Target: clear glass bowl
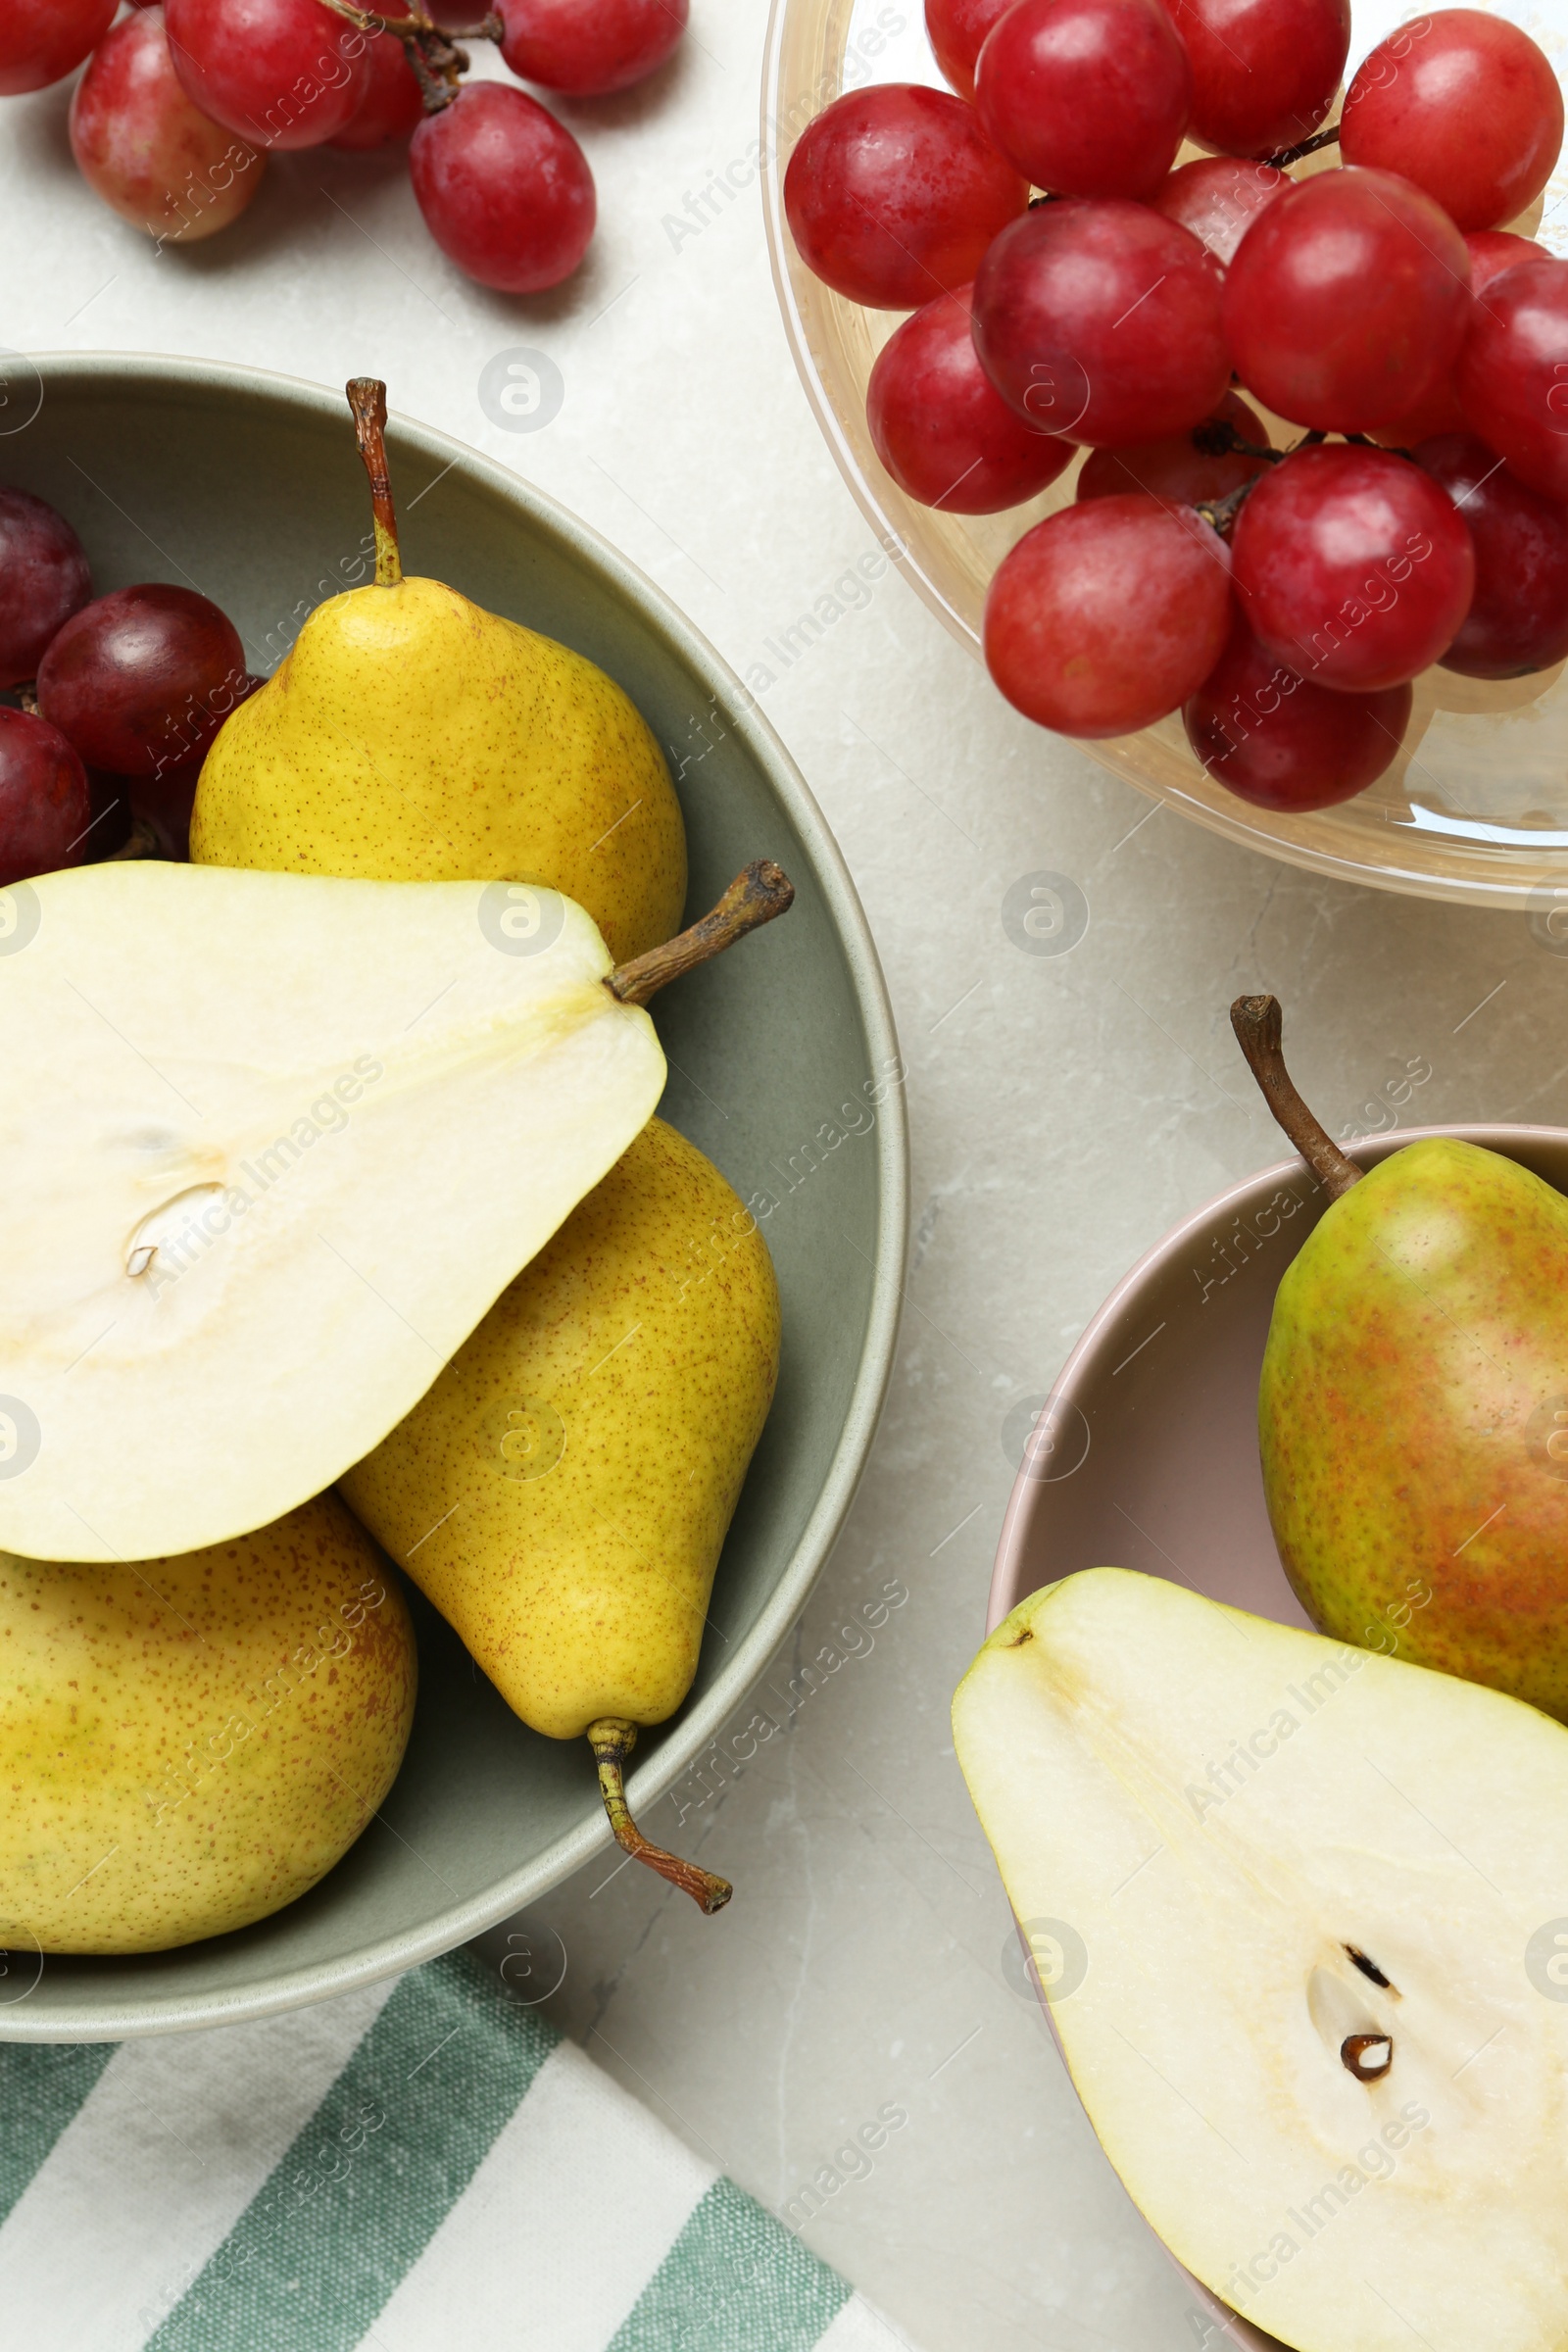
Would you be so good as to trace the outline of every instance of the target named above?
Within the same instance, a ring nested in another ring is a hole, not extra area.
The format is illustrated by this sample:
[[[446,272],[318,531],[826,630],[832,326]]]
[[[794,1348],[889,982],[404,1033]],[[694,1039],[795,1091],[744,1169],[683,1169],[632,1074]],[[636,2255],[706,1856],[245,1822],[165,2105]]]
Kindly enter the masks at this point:
[[[1568,902],[1568,698],[1561,669],[1500,684],[1461,678],[1436,667],[1416,682],[1413,720],[1396,765],[1367,792],[1338,808],[1296,818],[1252,808],[1206,776],[1191,754],[1177,716],[1136,735],[1083,747],[1129,782],[1213,831],[1289,862],[1390,891],[1530,911],[1548,923]],[[1028,506],[987,518],[942,514],[908,500],[879,465],[865,421],[865,389],[873,361],[902,315],[863,310],[826,289],[802,265],[784,220],[781,183],[794,144],[810,121],[844,89],[895,78],[943,85],[924,33],[922,0],[773,0],[762,91],[763,192],[770,259],[796,365],[832,451],[858,503],[930,608],[977,657],[985,589],[1002,556],[1036,520],[1073,499],[1076,467]],[[1560,253],[1568,252],[1568,153],[1542,200],[1518,226]],[[1568,65],[1568,0],[1549,0],[1545,9],[1505,8],[1547,49],[1561,75]],[[1396,0],[1356,0],[1350,67],[1414,10]],[[1271,420],[1277,445],[1298,430]]]

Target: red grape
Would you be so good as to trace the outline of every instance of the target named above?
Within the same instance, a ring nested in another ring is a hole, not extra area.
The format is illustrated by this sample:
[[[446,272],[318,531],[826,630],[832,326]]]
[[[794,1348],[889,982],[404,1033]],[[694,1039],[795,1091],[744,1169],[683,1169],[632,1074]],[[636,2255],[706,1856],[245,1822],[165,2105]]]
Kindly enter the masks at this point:
[[[1467,429],[1452,369],[1433,382],[1414,409],[1374,430],[1372,437],[1384,445],[1413,451],[1419,442]],[[1494,230],[1467,233],[1464,240],[1470,256],[1472,295],[1479,299],[1482,289],[1505,270],[1532,259],[1549,259],[1546,249],[1532,240],[1509,232]]]
[[[911,309],[970,281],[997,232],[1025,210],[1028,186],[987,139],[974,109],[956,97],[928,88],[896,82],[843,95],[809,124],[791,156],[785,178],[785,208],[793,238],[806,264],[834,290],[868,308]]]
[[[1242,799],[1262,808],[1298,814],[1329,807],[1358,794],[1387,770],[1399,749],[1411,712],[1413,694],[1408,682],[1370,693],[1335,692],[1300,678],[1258,642],[1238,611],[1218,664],[1183,708],[1183,722],[1192,748],[1206,771]]]
[[[1190,136],[1200,145],[1224,154],[1256,158],[1298,144],[1316,130],[1330,109],[1347,59],[1350,27],[1349,0],[1166,0],[1192,63],[1194,89]]]
[[[1004,697],[1027,716],[1065,735],[1097,739],[1134,732],[1176,710],[1211,671],[1225,642],[1230,611],[1229,563],[1225,544],[1197,515],[1169,511],[1142,495],[1108,497],[1065,508],[1032,528],[1006,556],[993,578],[985,607],[984,649],[991,675]]]
[[[1221,327],[1221,274],[1194,236],[1139,203],[1111,200],[1061,200],[1037,208],[1003,231],[987,253],[975,281],[973,334],[985,370],[1009,404],[1034,425],[1094,446],[1148,441],[1189,428],[1218,410],[1232,369]]]
[[[87,557],[74,529],[53,508],[25,491],[0,485],[0,691],[34,679],[43,652],[64,623],[88,601],[92,590]]]
[[[166,21],[174,68],[189,97],[202,113],[256,146],[281,151],[308,148],[330,140],[350,123],[369,83],[368,36],[316,0],[167,0]]]
[[[125,776],[155,776],[203,754],[224,718],[249,690],[242,644],[230,621],[212,601],[184,587],[155,583],[117,590],[82,608],[54,638],[38,669],[39,710],[92,765]]]
[[[1192,74],[1185,50],[1161,0],[1017,0],[987,36],[976,72],[976,107],[986,131],[999,150],[1035,185],[1071,196],[1143,198],[1152,194],[1171,168],[1191,112]]]
[[[0,95],[22,94],[48,86],[74,71],[104,36],[117,13],[118,0],[6,0],[0,15]]]
[[[1372,429],[1369,437],[1386,447],[1410,453],[1418,443],[1435,435],[1465,430],[1465,423],[1451,370],[1433,381],[1413,410]]]
[[[1259,481],[1242,508],[1233,534],[1234,576],[1241,605],[1256,637],[1288,666],[1335,691],[1373,692],[1411,679],[1446,652],[1468,612],[1475,581],[1475,556],[1465,524],[1446,496],[1412,464],[1384,450],[1337,445],[1299,449]]]
[[[1467,675],[1488,678],[1512,677],[1547,668],[1568,655],[1568,510],[1520,482],[1480,439],[1459,431],[1428,441],[1415,451],[1415,462],[1449,494],[1470,531],[1475,551],[1476,585],[1469,612],[1442,661],[1443,667]]]
[[[1150,200],[1154,210],[1188,229],[1221,266],[1228,266],[1252,221],[1291,182],[1282,172],[1265,163],[1221,156],[1197,159],[1173,171]]]
[[[1465,244],[1470,257],[1472,293],[1476,295],[1494,278],[1528,261],[1551,259],[1548,249],[1536,240],[1511,231],[1492,229],[1465,233]]]
[[[1364,433],[1411,410],[1454,363],[1471,315],[1468,255],[1462,237],[1435,203],[1412,186],[1383,172],[1348,169],[1318,173],[1279,195],[1248,231],[1226,275],[1223,318],[1232,355],[1244,384],[1279,415],[1320,430]]]
[[[630,86],[659,69],[675,50],[687,26],[690,0],[597,0],[588,8],[580,0],[497,0],[506,26],[501,55],[514,74],[542,86],[577,97],[605,95]]]
[[[420,122],[410,148],[410,172],[419,209],[436,243],[471,279],[507,293],[533,293],[555,286],[576,270],[591,240],[596,220],[596,188],[585,156],[572,134],[525,92],[495,82],[465,85],[454,102]]]
[[[981,47],[994,24],[1013,4],[1013,0],[925,0],[925,21],[928,37],[942,73],[955,89],[966,99],[973,99],[975,68]]]
[[[1549,259],[1526,263],[1494,279],[1475,308],[1475,320],[1454,374],[1466,421],[1526,483],[1551,497],[1568,499],[1568,264]]]
[[[1400,29],[1369,54],[1350,85],[1344,107],[1341,145],[1345,161],[1401,175],[1426,191],[1462,229],[1487,229],[1521,213],[1545,186],[1561,147],[1564,123],[1563,100],[1553,69],[1535,41],[1505,19],[1470,9],[1442,10]]]
[[[1072,445],[1026,424],[1002,398],[982,369],[970,330],[971,287],[939,296],[905,321],[880,353],[871,372],[867,395],[868,423],[879,458],[900,487],[922,504],[960,514],[991,514],[1030,499],[1055,479],[1076,453]]]
[[[368,151],[410,136],[422,118],[424,110],[421,92],[402,42],[391,34],[382,32],[371,37],[368,50],[368,76],[365,95],[349,123],[328,142],[335,148],[351,151]]]
[[[114,27],[94,53],[72,98],[70,139],[77,165],[94,191],[116,212],[164,242],[195,242],[223,228],[248,208],[260,185],[265,159],[198,111],[173,71],[161,9],[153,4]]]
[[[27,877],[82,862],[90,817],[90,794],[84,766],[71,743],[40,717],[0,705],[0,887],[7,887]]]
[[[1140,491],[1168,505],[1195,506],[1222,499],[1268,468],[1270,461],[1230,450],[1214,456],[1200,447],[1205,425],[1200,424],[1188,432],[1144,444],[1091,451],[1082,467],[1074,492],[1079,501]],[[1210,422],[1229,424],[1244,439],[1267,448],[1268,433],[1255,414],[1234,395],[1227,395]]]

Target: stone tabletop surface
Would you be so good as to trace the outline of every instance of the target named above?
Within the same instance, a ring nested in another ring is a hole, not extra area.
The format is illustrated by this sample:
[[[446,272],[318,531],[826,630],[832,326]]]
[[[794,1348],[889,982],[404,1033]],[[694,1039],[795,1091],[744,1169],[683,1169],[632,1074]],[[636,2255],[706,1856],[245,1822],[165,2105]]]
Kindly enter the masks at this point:
[[[1240,1075],[1225,1014],[1236,993],[1268,987],[1291,1008],[1298,1077],[1333,1130],[1406,1118],[1561,1120],[1568,1111],[1568,964],[1515,916],[1378,895],[1301,873],[1208,837],[1011,712],[899,574],[844,487],[794,373],[769,272],[755,165],[765,0],[695,0],[692,39],[656,82],[597,110],[565,109],[598,176],[602,224],[585,270],[555,296],[515,303],[464,282],[427,240],[399,161],[316,151],[277,160],[252,212],[212,245],[159,254],[89,195],[68,153],[65,90],[6,103],[0,122],[6,343],[23,351],[109,349],[216,357],[331,384],[369,370],[389,378],[392,405],[514,466],[595,526],[663,587],[755,688],[835,828],[879,944],[908,1072],[913,1217],[901,1343],[883,1424],[858,1502],[790,1649],[841,1659],[772,1740],[689,1788],[686,1831],[744,1894],[710,1927],[647,1873],[603,1862],[509,1930],[565,1965],[548,2010],[596,2059],[769,2207],[931,2352],[1165,2352],[1194,2344],[1189,2298],[1099,2151],[1022,1977],[1001,1886],[954,1759],[948,1700],[983,1633],[988,1578],[1015,1465],[1019,1406],[1043,1392],[1118,1275],[1176,1219],[1281,1150]],[[1010,886],[1045,868],[1077,882],[1089,924],[1069,955],[1024,954],[1002,917]],[[515,350],[543,351],[561,371],[562,401],[547,426],[521,434],[493,392]],[[1410,1110],[1389,1108],[1413,1066],[1430,1068]],[[882,2117],[875,2155],[850,2143]]]

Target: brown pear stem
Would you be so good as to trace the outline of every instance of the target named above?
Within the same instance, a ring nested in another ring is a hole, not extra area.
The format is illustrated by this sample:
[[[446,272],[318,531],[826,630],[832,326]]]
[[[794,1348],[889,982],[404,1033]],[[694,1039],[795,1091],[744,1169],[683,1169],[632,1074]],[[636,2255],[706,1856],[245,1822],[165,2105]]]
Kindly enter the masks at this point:
[[[780,867],[769,859],[750,862],[711,911],[676,937],[612,971],[606,979],[607,988],[622,1003],[641,1005],[670,982],[728,949],[742,938],[785,912],[794,902],[794,887]]]
[[[379,587],[400,585],[403,575],[385,442],[387,416],[385,384],[376,378],[351,378],[345,389],[354,421],[358,444],[369,482],[372,506],[376,557],[375,579]]]
[[[649,1842],[636,1827],[626,1805],[623,1785],[623,1763],[636,1743],[637,1728],[630,1720],[608,1718],[591,1723],[586,1732],[596,1759],[600,1788],[612,1832],[623,1850],[692,1896],[706,1915],[712,1915],[730,1901],[733,1891],[730,1883]]]
[[[1286,1068],[1281,1047],[1282,1017],[1278,1000],[1267,995],[1239,997],[1231,1006],[1231,1022],[1240,1047],[1275,1119],[1333,1200],[1339,1198],[1360,1179],[1363,1172],[1337,1146],[1299,1095]]]

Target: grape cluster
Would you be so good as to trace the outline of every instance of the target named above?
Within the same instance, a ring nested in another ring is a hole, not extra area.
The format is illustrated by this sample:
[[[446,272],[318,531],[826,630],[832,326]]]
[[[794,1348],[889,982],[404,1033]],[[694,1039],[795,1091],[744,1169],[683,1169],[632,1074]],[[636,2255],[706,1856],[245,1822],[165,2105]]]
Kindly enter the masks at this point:
[[[1369,54],[1328,129],[1349,47],[1348,0],[925,0],[932,49],[954,91],[887,84],[840,97],[801,137],[785,174],[785,213],[803,260],[834,291],[869,308],[912,311],[879,352],[867,389],[868,428],[884,467],[909,498],[956,514],[991,514],[1033,499],[1081,457],[1073,501],[1028,530],[1001,563],[986,598],[984,655],[1001,692],[1031,719],[1073,737],[1120,737],[1179,711],[1208,773],[1253,805],[1299,813],[1359,793],[1392,764],[1410,721],[1412,680],[1432,662],[1483,679],[1537,673],[1568,656],[1568,265],[1509,228],[1544,189],[1563,142],[1563,96],[1540,47],[1507,21],[1462,7],[1418,18]],[[1301,431],[1276,448],[1264,416]]]
[[[577,139],[545,106],[512,83],[461,80],[469,61],[458,40],[491,38],[515,75],[576,99],[626,89],[666,62],[685,32],[690,0],[497,0],[496,12],[466,25],[483,0],[409,0],[410,14],[367,11],[349,0],[136,0],[131,14],[116,24],[118,0],[4,0],[0,8],[0,95],[42,89],[88,62],[72,99],[69,135],[80,172],[107,205],[162,242],[197,242],[232,223],[256,198],[269,155],[323,145],[360,153],[406,141],[413,192],[434,241],[472,279],[507,293],[535,293],[564,281],[580,264],[594,232],[597,203],[591,171]]]
[[[21,489],[0,485],[0,886],[109,855],[187,858],[190,813],[202,760],[222,720],[263,682],[247,671],[241,639],[214,602],[187,587],[155,583],[131,586],[93,599],[88,560],[72,525],[46,502]]]

